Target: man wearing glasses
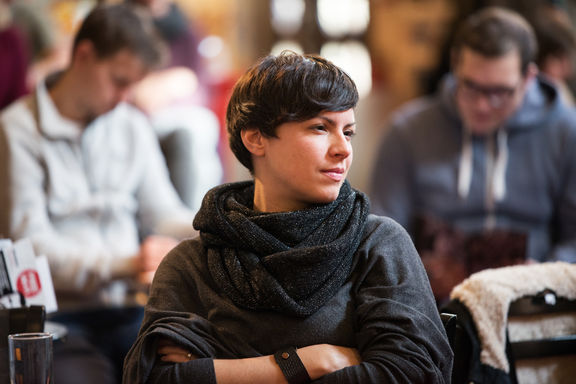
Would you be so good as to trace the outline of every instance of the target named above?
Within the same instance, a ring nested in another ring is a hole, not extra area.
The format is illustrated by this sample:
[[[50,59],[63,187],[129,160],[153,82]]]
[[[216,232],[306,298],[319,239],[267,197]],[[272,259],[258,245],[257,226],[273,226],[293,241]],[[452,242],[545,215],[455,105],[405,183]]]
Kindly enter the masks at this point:
[[[481,269],[519,263],[560,260],[576,262],[576,113],[563,103],[556,88],[539,76],[534,60],[538,48],[532,29],[521,16],[511,11],[493,7],[484,9],[465,20],[454,41],[452,49],[452,72],[445,80],[439,93],[433,98],[419,99],[402,108],[392,119],[392,125],[380,147],[372,176],[371,197],[374,213],[390,216],[400,222],[412,235],[427,269],[434,292],[439,302],[447,298],[451,288],[470,274]]]

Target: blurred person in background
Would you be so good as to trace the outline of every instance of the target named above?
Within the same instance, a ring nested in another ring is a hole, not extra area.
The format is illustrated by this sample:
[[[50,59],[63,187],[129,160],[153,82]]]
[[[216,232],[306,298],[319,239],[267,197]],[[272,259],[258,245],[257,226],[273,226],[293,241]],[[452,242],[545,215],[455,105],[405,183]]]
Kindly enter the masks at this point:
[[[374,168],[370,193],[373,204],[373,212],[394,218],[410,232],[427,269],[433,290],[439,303],[445,300],[453,287],[473,272],[486,268],[521,263],[559,260],[576,262],[576,154],[576,113],[565,105],[557,88],[543,76],[539,76],[536,64],[537,44],[533,29],[517,12],[489,6],[466,18],[455,39],[452,49],[452,72],[445,79],[438,94],[416,100],[401,108],[391,119],[391,126],[380,147]]]
[[[567,82],[574,78],[574,74],[576,67],[576,30],[568,14],[564,9],[557,6],[548,5],[541,7],[540,11],[535,14],[531,22],[534,27],[538,43],[539,49],[536,61],[541,72],[556,85],[565,102],[573,106],[574,104],[574,98],[572,90],[568,86]]]
[[[191,21],[173,0],[127,0],[127,3],[141,6],[151,13],[154,23],[160,35],[170,50],[165,65],[146,76],[131,92],[130,101],[147,114],[161,141],[162,147],[170,165],[171,179],[184,202],[195,212],[199,209],[204,195],[208,190],[222,182],[224,174],[219,148],[221,126],[217,116],[208,106],[204,64],[198,49],[200,34]]]
[[[11,10],[13,14],[14,22],[21,30],[25,38],[29,52],[27,84],[30,89],[34,89],[38,82],[43,80],[46,75],[54,71],[64,69],[68,60],[68,51],[69,45],[64,37],[60,35],[59,30],[55,24],[50,9],[50,3],[46,0],[11,0]]]
[[[572,24],[576,14],[576,7],[573,1],[559,0],[460,0],[450,2],[454,12],[452,20],[448,26],[439,53],[437,64],[424,76],[422,85],[424,93],[431,94],[438,90],[443,78],[451,69],[451,52],[453,41],[462,20],[484,8],[492,6],[498,6],[512,10],[523,16],[535,29],[537,40],[540,41],[539,28],[535,25],[535,20],[558,16],[563,19],[569,19]],[[562,51],[566,50],[566,25],[554,28],[561,36],[550,36],[546,39],[552,39],[554,47],[563,44]],[[544,30],[545,35],[552,32]],[[546,48],[538,47],[544,49],[540,53],[544,52]]]
[[[27,83],[29,50],[23,31],[14,23],[13,15],[11,7],[11,0],[0,0],[0,110],[27,93],[28,91]]]
[[[67,342],[56,345],[54,359],[55,383],[119,383],[123,358],[136,335],[143,313],[142,305],[137,296],[150,283],[157,266],[164,256],[180,239],[194,234],[192,226],[193,213],[182,203],[169,179],[168,171],[155,134],[145,115],[124,101],[134,85],[160,64],[165,50],[147,13],[125,4],[95,7],[83,21],[74,39],[70,63],[64,71],[51,75],[39,84],[33,93],[13,104],[0,115],[0,175],[4,185],[0,192],[0,232],[14,239],[30,238],[37,253],[48,256],[59,308],[51,319],[68,326]]]

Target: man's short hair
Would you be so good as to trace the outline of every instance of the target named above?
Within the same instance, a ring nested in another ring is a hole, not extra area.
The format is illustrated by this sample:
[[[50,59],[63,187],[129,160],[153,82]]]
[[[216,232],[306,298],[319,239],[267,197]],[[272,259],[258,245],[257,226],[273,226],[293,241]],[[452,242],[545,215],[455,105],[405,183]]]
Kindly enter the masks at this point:
[[[160,65],[164,59],[166,53],[166,49],[155,28],[150,14],[143,7],[120,3],[111,5],[96,5],[83,21],[74,39],[73,52],[81,41],[87,40],[92,43],[99,58],[104,59],[111,57],[123,50],[128,50],[142,60],[146,67],[153,68]]]
[[[576,31],[568,15],[558,9],[550,7],[542,7],[532,21],[539,47],[539,50],[536,61],[541,66],[548,57],[566,57],[571,60],[576,58]]]
[[[530,63],[534,62],[538,49],[534,31],[528,22],[519,14],[511,10],[498,7],[487,7],[473,14],[466,19],[456,34],[452,49],[452,59],[454,66],[459,59],[463,48],[468,48],[479,54],[488,58],[497,58],[505,55],[515,50],[520,54],[522,74],[526,72]]]
[[[228,105],[226,118],[230,146],[237,159],[252,172],[253,168],[251,154],[244,146],[241,137],[241,131],[248,129],[258,129],[265,137],[276,137],[276,128],[283,123],[303,121],[314,117],[323,111],[344,111],[355,107],[359,98],[356,86],[351,78],[341,69],[329,61],[316,55],[301,55],[293,52],[285,51],[277,56],[270,55],[262,59],[245,73],[237,82]]]

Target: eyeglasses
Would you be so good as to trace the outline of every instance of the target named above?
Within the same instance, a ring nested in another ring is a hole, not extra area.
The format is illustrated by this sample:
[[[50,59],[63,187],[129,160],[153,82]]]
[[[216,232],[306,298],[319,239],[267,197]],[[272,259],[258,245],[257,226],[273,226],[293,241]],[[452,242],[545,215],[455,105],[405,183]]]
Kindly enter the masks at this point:
[[[502,108],[509,103],[521,83],[521,81],[514,87],[497,86],[493,87],[488,87],[480,85],[467,79],[457,79],[457,88],[460,96],[467,101],[475,101],[480,97],[485,98],[490,106],[495,109]]]

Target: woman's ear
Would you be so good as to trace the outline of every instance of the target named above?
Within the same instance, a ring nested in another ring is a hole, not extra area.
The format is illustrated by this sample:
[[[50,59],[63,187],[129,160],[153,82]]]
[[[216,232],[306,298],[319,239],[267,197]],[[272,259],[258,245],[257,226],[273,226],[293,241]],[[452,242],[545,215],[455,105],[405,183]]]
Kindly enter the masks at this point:
[[[241,131],[241,136],[243,144],[252,155],[257,156],[263,156],[265,152],[264,147],[265,149],[265,139],[259,129],[253,128],[249,128]]]

